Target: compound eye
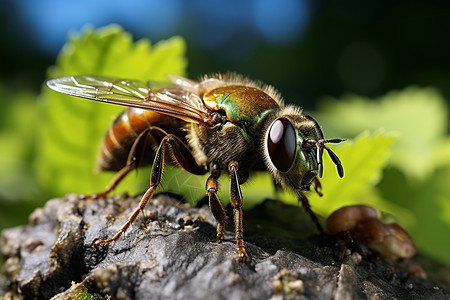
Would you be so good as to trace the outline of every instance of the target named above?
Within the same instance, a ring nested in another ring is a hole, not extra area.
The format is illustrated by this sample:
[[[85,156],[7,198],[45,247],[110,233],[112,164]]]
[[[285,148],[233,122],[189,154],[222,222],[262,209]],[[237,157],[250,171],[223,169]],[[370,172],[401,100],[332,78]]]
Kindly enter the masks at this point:
[[[270,128],[269,128],[267,145],[270,159],[274,166],[280,171],[285,172],[289,170],[293,162],[295,156],[296,144],[297,144],[295,130],[292,124],[285,118],[279,118],[273,122]]]

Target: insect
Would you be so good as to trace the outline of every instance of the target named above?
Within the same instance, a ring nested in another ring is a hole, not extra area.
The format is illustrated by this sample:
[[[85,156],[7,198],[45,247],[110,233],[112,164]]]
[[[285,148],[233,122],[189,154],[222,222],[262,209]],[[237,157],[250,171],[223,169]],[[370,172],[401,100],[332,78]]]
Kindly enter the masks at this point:
[[[117,117],[105,135],[98,163],[99,170],[114,170],[118,172],[104,192],[87,197],[98,198],[106,196],[131,171],[139,166],[153,162],[149,188],[144,194],[138,207],[119,231],[113,237],[97,242],[95,246],[108,244],[117,240],[135,220],[140,211],[144,209],[160,184],[165,163],[172,163],[195,175],[210,174],[206,182],[206,192],[209,198],[210,209],[217,222],[217,238],[222,239],[227,215],[218,195],[218,179],[224,172],[230,176],[230,197],[233,210],[236,244],[239,260],[244,261],[248,259],[243,238],[243,198],[240,187],[248,178],[252,172],[268,170],[276,184],[293,190],[318,229],[324,232],[305,195],[314,181],[318,194],[321,187],[317,176],[322,177],[323,170],[322,155],[325,149],[337,167],[338,174],[343,178],[343,168],[339,159],[325,143],[340,143],[342,139],[325,140],[318,124],[312,117],[302,113],[302,109],[293,105],[285,105],[280,94],[272,87],[233,73],[221,75],[204,76],[199,82],[177,76],[169,75],[169,82],[141,81],[99,76],[68,76],[47,81],[47,85],[55,91],[79,97],[128,107]],[[148,145],[153,145],[154,151],[148,151]],[[170,153],[171,161],[167,161],[166,153]]]

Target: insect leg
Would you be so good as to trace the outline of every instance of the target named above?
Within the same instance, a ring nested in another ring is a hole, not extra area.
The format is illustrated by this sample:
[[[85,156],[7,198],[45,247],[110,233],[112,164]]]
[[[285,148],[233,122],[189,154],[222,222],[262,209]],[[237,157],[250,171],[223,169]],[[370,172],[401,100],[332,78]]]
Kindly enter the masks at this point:
[[[171,145],[174,156],[181,165],[189,171],[191,170],[200,172],[201,169],[205,174],[207,170],[199,166],[196,162],[192,154],[184,143],[174,135],[170,134],[166,134],[166,135],[161,142],[154,158],[150,180],[150,188],[146,191],[141,200],[138,207],[129,217],[127,221],[117,233],[111,238],[99,241],[94,244],[94,246],[105,245],[117,241],[120,237],[129,227],[135,220],[140,212],[144,209],[152,197],[156,189],[161,183],[164,166],[166,149],[167,144]],[[183,160],[181,160],[179,156],[181,154],[191,156]],[[153,128],[165,133],[161,128],[154,127]]]
[[[218,184],[217,177],[212,174],[208,179],[206,183],[206,191],[209,197],[209,205],[211,212],[215,218],[218,223],[217,230],[217,239],[223,239],[225,228],[225,223],[227,218],[225,210],[220,200],[217,195],[218,188]]]
[[[323,196],[323,193],[321,192],[322,188],[322,186],[318,178],[316,177],[315,176],[313,183],[314,181],[314,188],[316,193],[321,197]]]
[[[137,168],[142,157],[145,151],[145,147],[150,133],[152,129],[148,128],[141,133],[139,135],[134,142],[129,154],[126,165],[116,174],[106,189],[102,192],[90,195],[81,195],[81,200],[91,199],[95,200],[106,197],[120,182],[129,172]]]
[[[243,211],[242,213],[243,198],[241,193],[238,175],[238,163],[233,161],[228,164],[230,175],[230,195],[231,203],[233,207],[233,212],[235,229],[236,243],[237,250],[239,257],[239,261],[244,261],[248,259],[248,256],[245,249],[245,245],[243,239]]]
[[[299,191],[297,195],[298,195],[298,198],[301,202],[304,209],[308,214],[314,223],[316,227],[320,233],[324,233],[323,227],[321,225],[315,213],[312,210],[309,201],[304,194],[300,191]]]

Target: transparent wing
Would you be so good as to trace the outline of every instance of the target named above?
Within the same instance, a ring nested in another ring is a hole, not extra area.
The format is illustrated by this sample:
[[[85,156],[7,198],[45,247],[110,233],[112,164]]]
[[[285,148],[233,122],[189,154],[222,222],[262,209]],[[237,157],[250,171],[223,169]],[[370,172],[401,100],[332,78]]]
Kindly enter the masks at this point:
[[[66,94],[98,101],[126,106],[153,110],[191,122],[199,123],[205,125],[211,125],[212,119],[210,112],[205,106],[200,96],[180,85],[171,82],[143,81],[123,79],[103,76],[70,76],[53,79],[47,81],[47,85],[54,90]]]

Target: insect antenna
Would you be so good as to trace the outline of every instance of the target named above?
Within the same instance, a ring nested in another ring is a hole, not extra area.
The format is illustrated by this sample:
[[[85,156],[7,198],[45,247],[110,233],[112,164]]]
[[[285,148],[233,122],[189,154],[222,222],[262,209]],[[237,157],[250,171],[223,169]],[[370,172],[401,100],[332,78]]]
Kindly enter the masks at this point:
[[[322,146],[327,150],[327,151],[330,157],[335,164],[336,165],[339,176],[342,178],[344,174],[344,171],[341,162],[337,156],[330,148],[325,145]]]
[[[323,149],[325,149],[328,153],[330,157],[335,164],[336,165],[339,176],[342,178],[344,174],[343,166],[342,166],[341,162],[337,156],[329,147],[324,144],[327,143],[339,143],[345,141],[345,139],[329,139],[327,140],[317,140],[319,141],[312,140],[308,140],[309,145],[310,143],[315,144],[315,145],[317,149],[317,154],[318,174],[320,178],[321,178],[323,174],[323,162],[322,157],[323,153]]]

